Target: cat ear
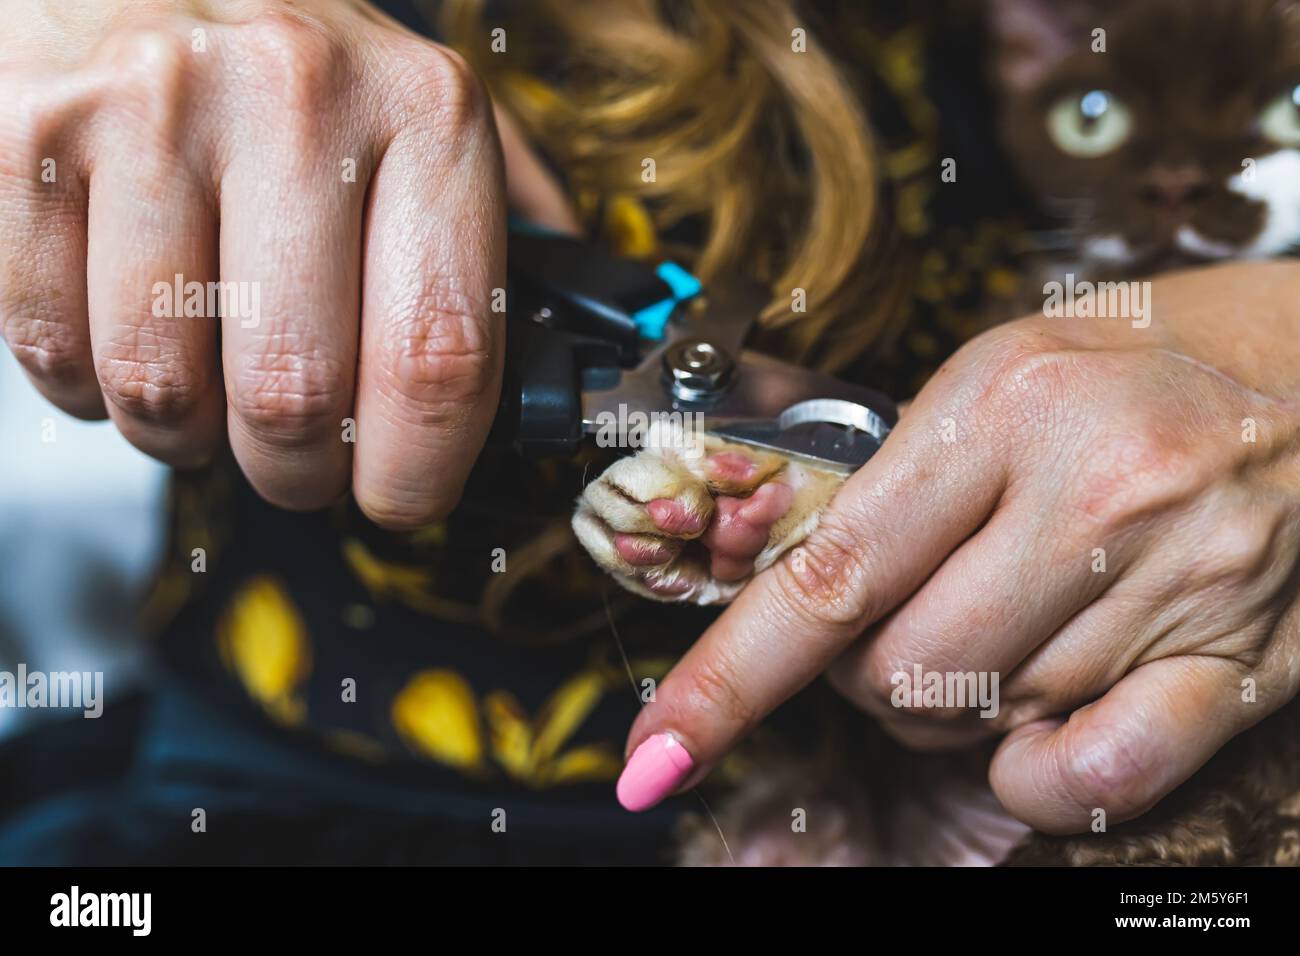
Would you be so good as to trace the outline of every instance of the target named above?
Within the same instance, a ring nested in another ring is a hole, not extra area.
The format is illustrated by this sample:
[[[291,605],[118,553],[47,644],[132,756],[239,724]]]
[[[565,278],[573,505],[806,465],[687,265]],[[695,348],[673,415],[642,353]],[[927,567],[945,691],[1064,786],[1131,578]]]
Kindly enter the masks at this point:
[[[1001,87],[1016,93],[1024,93],[1036,87],[1051,68],[1088,35],[1089,28],[1087,24],[1091,3],[1066,3],[1061,0],[988,0],[990,28],[993,41],[993,61],[997,79]]]

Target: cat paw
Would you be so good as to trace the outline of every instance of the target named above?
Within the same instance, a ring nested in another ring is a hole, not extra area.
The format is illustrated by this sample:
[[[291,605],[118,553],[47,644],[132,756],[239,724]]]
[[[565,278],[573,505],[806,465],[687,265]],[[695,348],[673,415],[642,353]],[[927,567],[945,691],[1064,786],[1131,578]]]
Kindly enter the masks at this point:
[[[786,457],[705,435],[691,443],[659,442],[613,464],[584,490],[572,522],[575,534],[594,560],[628,590],[659,601],[716,604],[731,601],[750,579],[808,536],[844,478]]]

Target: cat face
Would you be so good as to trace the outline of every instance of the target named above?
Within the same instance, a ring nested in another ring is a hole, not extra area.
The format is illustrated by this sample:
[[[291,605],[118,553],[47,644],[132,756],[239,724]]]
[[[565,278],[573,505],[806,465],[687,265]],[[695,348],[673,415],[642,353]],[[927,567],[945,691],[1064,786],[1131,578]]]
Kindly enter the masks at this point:
[[[1064,216],[1075,252],[1091,262],[1148,271],[1210,260],[1275,256],[1300,247],[1300,0],[990,0],[997,84],[1002,98],[1001,133],[1009,155],[1046,210]]]

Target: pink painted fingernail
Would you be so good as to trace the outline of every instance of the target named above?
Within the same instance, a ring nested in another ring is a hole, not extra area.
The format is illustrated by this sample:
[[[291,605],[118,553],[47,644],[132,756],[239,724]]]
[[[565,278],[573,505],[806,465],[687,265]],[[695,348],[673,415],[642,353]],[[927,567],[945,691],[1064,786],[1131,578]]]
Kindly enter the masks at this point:
[[[661,733],[648,738],[636,748],[618,780],[616,790],[619,803],[629,811],[638,812],[651,808],[678,788],[695,766],[694,760],[682,745],[671,734]]]

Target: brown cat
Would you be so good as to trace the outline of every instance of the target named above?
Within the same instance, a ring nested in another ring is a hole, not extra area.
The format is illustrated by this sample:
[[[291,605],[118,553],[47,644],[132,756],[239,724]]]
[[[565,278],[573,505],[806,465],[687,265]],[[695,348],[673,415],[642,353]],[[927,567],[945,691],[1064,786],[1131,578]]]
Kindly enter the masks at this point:
[[[1275,256],[1300,248],[1300,0],[988,0],[993,76],[1002,101],[1001,134],[1008,154],[1024,181],[1064,226],[1029,268],[1047,277],[1125,278],[1208,261]],[[738,863],[954,864],[1013,863],[1094,865],[1107,863],[1300,864],[1300,703],[1294,703],[1229,744],[1210,764],[1145,817],[1103,833],[1056,839],[1030,833],[1001,812],[982,777],[987,754],[914,755],[894,745],[863,718],[832,718],[817,755],[753,750],[753,767],[719,807],[718,820]],[[632,591],[661,600],[718,603],[732,599],[746,581],[808,535],[841,480],[799,464],[764,458],[741,474],[728,467],[734,450],[712,439],[701,458],[683,459],[671,441],[618,462],[585,490],[573,522],[577,535],[598,563]],[[696,821],[685,829],[681,860],[697,864],[730,862],[711,826]],[[775,525],[759,520],[773,485],[791,507]],[[822,826],[796,835],[790,827],[791,807],[801,807]],[[757,527],[767,538],[737,557],[727,552]]]
[[[1045,208],[1062,218],[1062,264],[1095,277],[1099,271],[1126,276],[1226,259],[1272,257],[1300,248],[1300,2],[1287,0],[989,0],[995,43],[994,76],[1002,101],[1000,132],[1008,157]]]

